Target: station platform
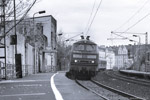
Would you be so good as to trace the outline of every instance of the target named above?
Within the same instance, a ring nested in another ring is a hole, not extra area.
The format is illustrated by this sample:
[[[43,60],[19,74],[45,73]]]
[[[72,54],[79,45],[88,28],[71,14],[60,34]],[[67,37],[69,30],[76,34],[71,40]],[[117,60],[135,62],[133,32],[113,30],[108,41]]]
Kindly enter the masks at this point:
[[[118,72],[125,74],[135,76],[145,77],[149,77],[150,79],[150,72],[146,72],[133,70],[121,70]]]
[[[63,98],[63,100],[104,100],[100,98],[100,97],[93,93],[87,90],[80,86],[73,80],[69,79],[65,76],[65,72],[60,72],[55,76],[54,80],[56,87],[59,91],[61,94]]]

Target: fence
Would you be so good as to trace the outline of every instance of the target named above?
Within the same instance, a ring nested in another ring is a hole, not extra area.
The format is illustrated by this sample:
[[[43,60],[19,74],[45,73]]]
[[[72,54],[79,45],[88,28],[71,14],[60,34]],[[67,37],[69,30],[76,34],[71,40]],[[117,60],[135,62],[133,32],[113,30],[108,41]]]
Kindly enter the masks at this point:
[[[12,79],[15,78],[16,75],[15,74],[17,74],[15,73],[15,65],[14,64],[6,64],[7,67],[5,67],[5,63],[0,61],[0,79]],[[5,70],[6,70],[6,74],[5,74]],[[6,68],[6,69],[5,69]],[[5,76],[6,75],[6,76]]]
[[[0,80],[3,79],[12,79],[16,78],[16,68],[14,64],[6,64],[7,68],[6,66],[6,69],[5,68],[5,63],[0,61]],[[28,65],[22,65],[22,75],[25,76],[30,75],[28,74],[33,74],[33,72],[32,67],[34,66]],[[5,74],[5,70],[6,70],[6,77]]]

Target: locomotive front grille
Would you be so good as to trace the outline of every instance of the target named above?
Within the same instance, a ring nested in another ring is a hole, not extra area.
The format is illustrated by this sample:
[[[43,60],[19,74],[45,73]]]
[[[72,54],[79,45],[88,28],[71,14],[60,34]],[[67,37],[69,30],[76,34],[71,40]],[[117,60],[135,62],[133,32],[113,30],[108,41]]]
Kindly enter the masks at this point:
[[[82,63],[90,63],[90,61],[86,61],[81,60],[81,61],[78,62]]]
[[[76,59],[74,60],[73,60],[72,64],[81,65],[79,64],[88,65],[93,65],[94,63],[94,65],[98,63],[93,59],[94,60],[84,60],[80,59]]]

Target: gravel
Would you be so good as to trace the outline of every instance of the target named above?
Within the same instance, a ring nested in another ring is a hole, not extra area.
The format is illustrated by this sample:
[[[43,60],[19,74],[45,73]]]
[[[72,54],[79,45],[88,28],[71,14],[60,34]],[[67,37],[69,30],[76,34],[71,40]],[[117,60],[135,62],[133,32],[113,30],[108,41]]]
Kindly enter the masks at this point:
[[[93,78],[95,80],[101,83],[109,86],[114,88],[125,92],[139,97],[144,98],[147,100],[150,100],[150,87],[146,86],[144,86],[132,83],[117,79],[110,77],[105,74],[105,72],[99,72],[97,76]]]

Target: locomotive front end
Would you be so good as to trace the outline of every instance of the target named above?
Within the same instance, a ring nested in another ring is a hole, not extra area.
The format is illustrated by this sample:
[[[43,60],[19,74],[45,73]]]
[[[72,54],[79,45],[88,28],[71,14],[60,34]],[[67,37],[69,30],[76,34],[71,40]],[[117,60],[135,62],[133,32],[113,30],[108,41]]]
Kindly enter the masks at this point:
[[[97,45],[94,43],[88,40],[84,40],[77,42],[73,44],[73,46],[71,55],[70,70],[72,74],[73,72],[73,74],[78,76],[79,75],[81,74],[84,75],[82,74],[86,75],[93,76],[95,75],[98,68],[98,60],[99,56],[98,54]]]

